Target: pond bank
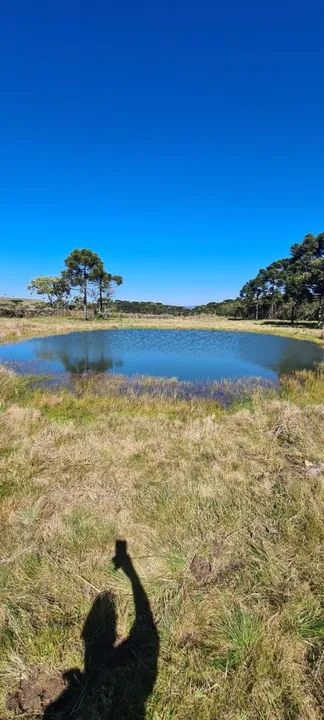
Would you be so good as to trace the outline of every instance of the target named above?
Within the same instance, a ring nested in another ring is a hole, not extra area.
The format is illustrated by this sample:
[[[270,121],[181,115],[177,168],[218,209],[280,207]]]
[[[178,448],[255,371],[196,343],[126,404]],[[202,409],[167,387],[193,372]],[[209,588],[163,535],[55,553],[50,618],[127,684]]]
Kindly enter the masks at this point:
[[[271,321],[234,320],[211,315],[207,316],[175,317],[166,318],[138,317],[126,315],[104,320],[92,320],[86,321],[69,317],[14,318],[1,318],[0,325],[0,342],[13,342],[20,339],[80,331],[102,329],[134,328],[167,329],[194,329],[243,331],[259,333],[265,333],[303,340],[310,340],[324,346],[324,330],[317,328],[315,323],[311,328],[308,323],[300,323],[293,327],[288,323]]]

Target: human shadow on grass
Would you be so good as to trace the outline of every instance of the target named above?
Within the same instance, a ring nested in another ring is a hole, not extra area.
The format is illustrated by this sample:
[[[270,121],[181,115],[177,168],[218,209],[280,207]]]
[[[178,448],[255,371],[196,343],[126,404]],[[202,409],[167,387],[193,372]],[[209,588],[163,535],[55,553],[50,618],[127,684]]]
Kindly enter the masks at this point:
[[[86,619],[81,635],[84,645],[84,671],[72,668],[64,673],[66,688],[45,710],[42,720],[144,720],[146,703],[153,690],[157,676],[157,664],[159,652],[159,636],[147,595],[135,570],[131,559],[127,552],[126,542],[119,540],[116,544],[116,553],[113,560],[116,569],[122,569],[130,581],[135,608],[135,618],[127,639],[118,640],[116,633],[116,614],[114,596],[108,591],[98,594]]]

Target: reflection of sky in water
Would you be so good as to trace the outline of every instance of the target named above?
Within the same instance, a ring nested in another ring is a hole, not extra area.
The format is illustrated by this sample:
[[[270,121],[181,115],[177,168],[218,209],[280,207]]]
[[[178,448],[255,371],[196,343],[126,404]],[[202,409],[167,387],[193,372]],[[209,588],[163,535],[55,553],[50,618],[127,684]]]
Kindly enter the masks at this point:
[[[323,350],[314,343],[276,336],[241,332],[174,330],[97,330],[29,340],[14,344],[0,346],[0,363],[8,363],[21,372],[46,374],[51,373],[63,373],[108,372],[129,375],[141,374],[162,377],[176,377],[182,380],[218,380],[224,378],[237,378],[258,377],[275,380],[280,374],[303,368],[310,368],[324,359]]]

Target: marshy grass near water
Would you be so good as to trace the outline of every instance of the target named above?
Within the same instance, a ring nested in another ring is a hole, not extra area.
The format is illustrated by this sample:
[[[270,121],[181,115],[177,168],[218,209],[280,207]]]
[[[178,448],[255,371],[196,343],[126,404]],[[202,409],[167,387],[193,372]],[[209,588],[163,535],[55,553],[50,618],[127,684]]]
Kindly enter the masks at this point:
[[[247,378],[232,380],[225,379],[217,382],[213,381],[180,381],[175,378],[160,378],[137,375],[137,376],[128,377],[121,375],[101,375],[90,373],[87,377],[75,376],[70,378],[69,384],[74,391],[78,393],[90,392],[97,396],[116,395],[139,398],[145,396],[158,400],[164,398],[176,400],[204,400],[213,401],[224,408],[236,402],[242,401],[251,396],[254,392],[279,387],[279,382],[262,378]]]

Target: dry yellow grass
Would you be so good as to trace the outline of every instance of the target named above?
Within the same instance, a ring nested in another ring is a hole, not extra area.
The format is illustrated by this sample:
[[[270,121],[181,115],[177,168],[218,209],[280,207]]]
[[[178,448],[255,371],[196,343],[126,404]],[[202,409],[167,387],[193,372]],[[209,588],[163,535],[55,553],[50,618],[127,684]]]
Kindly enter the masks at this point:
[[[289,336],[297,339],[312,340],[323,345],[324,339],[324,331],[316,327],[316,322],[311,328],[308,323],[301,323],[293,327],[286,323],[279,323],[267,321],[239,320],[233,320],[212,315],[207,315],[183,317],[153,317],[125,315],[121,315],[105,320],[90,320],[86,322],[74,317],[50,317],[20,318],[0,318],[0,342],[8,342],[23,339],[23,338],[85,330],[117,328],[147,328],[170,329],[213,329],[268,333]]]
[[[211,402],[125,397],[110,393],[94,396],[89,382],[74,396],[63,390],[54,393],[30,389],[28,381],[3,371],[0,377],[0,507],[1,693],[0,717],[11,717],[4,700],[21,676],[30,677],[35,666],[54,671],[82,665],[80,630],[98,590],[113,589],[118,602],[120,634],[127,633],[133,613],[127,578],[114,572],[110,561],[116,537],[126,537],[136,566],[147,590],[158,625],[161,646],[157,684],[147,707],[147,720],[319,720],[323,715],[323,600],[324,414],[322,373],[302,374],[286,383],[280,394],[257,395],[244,405],[226,412]],[[45,326],[57,333],[59,324],[34,321],[6,321],[4,333],[43,334]],[[218,326],[214,319],[197,319],[201,326]],[[94,707],[89,720],[107,717]],[[177,322],[159,320],[159,326],[175,327]],[[61,332],[73,327],[64,321]]]

